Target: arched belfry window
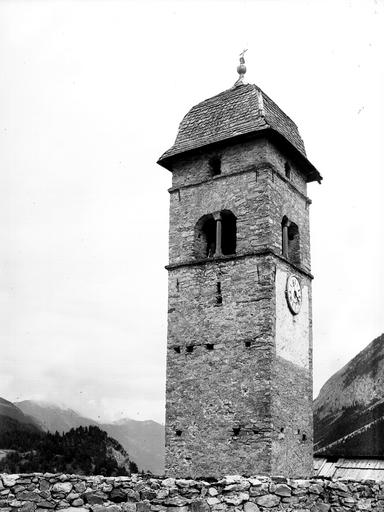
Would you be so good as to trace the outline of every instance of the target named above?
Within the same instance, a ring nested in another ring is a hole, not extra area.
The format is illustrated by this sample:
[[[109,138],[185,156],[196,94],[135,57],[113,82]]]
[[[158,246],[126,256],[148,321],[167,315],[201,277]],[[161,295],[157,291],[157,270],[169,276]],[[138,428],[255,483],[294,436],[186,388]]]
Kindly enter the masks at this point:
[[[301,259],[300,256],[300,242],[299,229],[297,225],[284,216],[282,222],[282,252],[283,256],[293,263],[296,264],[300,264]]]
[[[213,257],[216,251],[216,222],[212,214],[208,214],[200,218],[195,227],[195,246],[194,248],[195,256],[200,258]]]
[[[195,227],[195,238],[194,253],[196,258],[219,257],[223,255],[230,255],[236,253],[236,217],[230,210],[224,210],[205,215],[199,219]]]

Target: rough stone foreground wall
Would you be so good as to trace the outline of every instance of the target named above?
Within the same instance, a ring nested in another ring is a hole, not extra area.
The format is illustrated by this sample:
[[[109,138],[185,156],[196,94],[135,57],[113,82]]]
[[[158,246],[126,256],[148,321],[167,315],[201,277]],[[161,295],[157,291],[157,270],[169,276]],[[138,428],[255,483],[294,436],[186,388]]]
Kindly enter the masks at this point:
[[[253,477],[227,476],[220,480],[208,482],[200,480],[145,478],[139,476],[125,477],[84,477],[76,475],[33,474],[15,475],[2,474],[0,478],[0,512],[48,512],[53,509],[70,512],[201,512],[255,512],[283,510],[290,512],[384,511],[384,483],[376,483],[372,481],[336,481],[321,479],[295,480],[282,477]]]

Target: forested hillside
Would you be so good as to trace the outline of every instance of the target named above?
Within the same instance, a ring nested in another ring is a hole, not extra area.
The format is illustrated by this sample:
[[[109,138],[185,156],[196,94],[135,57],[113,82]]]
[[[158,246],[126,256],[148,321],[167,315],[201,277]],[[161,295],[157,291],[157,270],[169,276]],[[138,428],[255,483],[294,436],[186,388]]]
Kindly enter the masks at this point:
[[[14,430],[3,433],[0,437],[0,448],[9,450],[7,456],[0,461],[0,472],[17,473],[42,472],[61,473],[73,473],[90,475],[95,474],[109,476],[126,475],[132,472],[137,472],[137,465],[130,460],[128,454],[118,442],[110,437],[103,431],[97,427],[79,427],[61,435],[42,432],[30,432],[26,435],[25,431]]]

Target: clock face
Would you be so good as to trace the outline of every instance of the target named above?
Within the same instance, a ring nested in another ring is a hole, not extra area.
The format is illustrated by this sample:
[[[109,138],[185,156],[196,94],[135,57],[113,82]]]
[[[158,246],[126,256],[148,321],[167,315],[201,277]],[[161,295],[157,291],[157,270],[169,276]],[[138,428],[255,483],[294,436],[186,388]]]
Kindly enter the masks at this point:
[[[300,283],[296,275],[290,275],[287,280],[286,290],[286,294],[288,305],[291,311],[295,315],[299,313],[301,307],[302,301],[302,291]]]

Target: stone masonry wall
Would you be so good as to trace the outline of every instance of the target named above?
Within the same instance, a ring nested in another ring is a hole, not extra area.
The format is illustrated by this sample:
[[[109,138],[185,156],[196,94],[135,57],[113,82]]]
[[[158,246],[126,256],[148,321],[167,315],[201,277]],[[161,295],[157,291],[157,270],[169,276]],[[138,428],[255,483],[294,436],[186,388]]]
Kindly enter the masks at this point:
[[[348,481],[320,479],[293,480],[282,477],[271,477],[258,476],[247,478],[236,476],[227,476],[221,479],[208,481],[165,478],[147,478],[136,475],[129,477],[90,477],[74,475],[57,475],[47,474],[0,475],[0,511],[5,512],[48,512],[52,510],[60,510],[64,512],[255,512],[279,511],[294,512],[315,512],[384,511],[384,483],[377,483],[373,481]]]
[[[215,476],[232,472],[251,474],[256,472],[271,472],[270,460],[271,438],[278,433],[271,433],[270,392],[270,381],[273,347],[272,331],[273,327],[273,317],[271,303],[274,291],[274,265],[271,257],[236,259],[223,263],[212,262],[207,265],[176,269],[169,273],[169,307],[167,369],[166,446],[166,466],[169,476]],[[216,303],[216,282],[221,281],[221,304]]]
[[[295,468],[303,468],[300,475],[310,474],[308,468],[312,468],[313,454],[312,373],[312,346],[311,281],[308,277],[298,274],[302,289],[302,302],[299,314],[293,315],[287,306],[287,302],[285,293],[287,278],[292,271],[289,264],[279,261],[276,268],[275,291],[275,342],[276,356],[274,360],[274,366],[272,382],[272,420],[278,435],[273,438],[272,449],[272,467],[271,474],[283,474],[287,476],[299,476],[294,473]]]
[[[291,161],[291,178],[285,177],[284,168],[287,161],[278,149],[265,139],[256,139],[245,143],[228,145],[220,149],[222,174],[210,177],[209,159],[214,155],[208,152],[179,161],[173,165],[173,186],[170,192],[168,339],[167,364],[166,441],[166,475],[172,477],[214,477],[231,472],[244,474],[281,472],[293,478],[308,473],[312,463],[311,435],[312,427],[311,366],[307,364],[305,371],[294,362],[280,375],[275,346],[276,288],[276,268],[282,266],[282,220],[286,216],[298,226],[300,235],[301,266],[305,273],[310,267],[309,242],[309,210],[304,177]],[[236,253],[222,258],[204,258],[195,248],[200,232],[196,227],[202,218],[217,211],[231,211],[236,218]],[[299,334],[307,343],[299,345],[304,359],[309,360],[309,308],[301,313],[307,324],[305,328],[295,319],[296,329],[287,342],[293,353]],[[287,307],[284,289],[278,293],[285,311]],[[285,268],[293,270],[288,262]]]

